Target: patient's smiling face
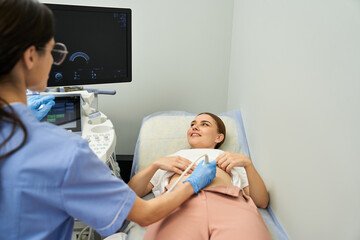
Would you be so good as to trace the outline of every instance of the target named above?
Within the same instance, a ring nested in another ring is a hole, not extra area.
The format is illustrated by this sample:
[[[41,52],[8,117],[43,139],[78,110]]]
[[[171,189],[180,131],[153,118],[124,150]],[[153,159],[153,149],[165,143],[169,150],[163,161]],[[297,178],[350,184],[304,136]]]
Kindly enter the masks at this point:
[[[218,127],[216,122],[210,115],[206,114],[201,114],[196,117],[191,123],[190,127],[187,133],[188,142],[192,148],[215,148],[216,144],[222,141],[225,135],[218,133]]]

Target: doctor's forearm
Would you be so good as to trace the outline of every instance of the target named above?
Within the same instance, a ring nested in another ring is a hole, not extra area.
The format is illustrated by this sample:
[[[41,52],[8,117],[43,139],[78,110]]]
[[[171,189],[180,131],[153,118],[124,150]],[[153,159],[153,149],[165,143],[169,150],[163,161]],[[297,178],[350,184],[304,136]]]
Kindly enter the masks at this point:
[[[135,222],[144,227],[158,221],[163,218],[167,216],[174,210],[178,207],[191,196],[194,194],[194,190],[189,181],[185,183],[180,185],[171,192],[167,194],[164,194],[156,198],[149,200],[144,200],[137,197],[135,202],[127,218],[129,220]]]

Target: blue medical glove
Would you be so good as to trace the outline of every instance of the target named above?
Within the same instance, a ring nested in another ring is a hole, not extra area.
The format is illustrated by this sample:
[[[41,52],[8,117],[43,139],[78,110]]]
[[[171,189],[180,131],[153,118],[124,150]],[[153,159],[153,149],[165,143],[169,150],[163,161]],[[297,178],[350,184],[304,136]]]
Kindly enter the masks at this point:
[[[45,95],[47,96],[41,95],[34,95],[32,96],[28,96],[27,99],[27,104],[29,108],[32,112],[36,119],[40,120],[45,117],[55,103],[53,100],[55,99],[55,96],[53,95]]]
[[[183,183],[189,181],[193,187],[196,194],[203,188],[210,184],[215,177],[216,175],[216,161],[211,161],[210,163],[203,165],[204,160],[202,160],[197,166],[192,173]]]

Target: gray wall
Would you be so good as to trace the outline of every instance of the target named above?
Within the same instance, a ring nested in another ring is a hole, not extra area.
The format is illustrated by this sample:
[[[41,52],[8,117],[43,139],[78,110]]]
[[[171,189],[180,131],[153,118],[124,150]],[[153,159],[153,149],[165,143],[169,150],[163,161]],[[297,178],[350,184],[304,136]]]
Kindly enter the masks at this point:
[[[226,111],[227,105],[228,78],[232,25],[233,1],[201,0],[192,1],[158,0],[92,0],[56,0],[52,1],[42,1],[48,3],[61,3],[66,4],[131,8],[133,24],[132,32],[133,44],[133,82],[124,84],[113,84],[90,86],[116,89],[117,93],[115,96],[100,96],[99,103],[100,110],[112,120],[117,134],[117,154],[133,154],[135,145],[142,119],[153,112],[169,110],[182,110],[194,113],[206,111],[217,113]]]
[[[360,239],[360,173],[360,104],[360,2],[352,0],[318,0],[290,1],[236,0],[234,6],[233,39],[229,86],[229,109],[242,109],[251,154],[257,168],[263,177],[270,193],[271,206],[291,239]]]

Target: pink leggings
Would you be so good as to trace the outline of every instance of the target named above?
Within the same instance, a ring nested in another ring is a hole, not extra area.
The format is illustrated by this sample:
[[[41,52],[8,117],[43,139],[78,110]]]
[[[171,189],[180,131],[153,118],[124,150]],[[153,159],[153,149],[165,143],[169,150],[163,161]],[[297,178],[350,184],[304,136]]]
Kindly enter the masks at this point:
[[[147,227],[147,229],[144,240],[201,240],[222,240],[241,239],[262,240],[271,239],[270,234],[259,212],[252,199],[248,196],[243,194],[240,188],[233,186],[219,186],[202,189],[197,195],[194,195],[179,207],[167,217]]]

